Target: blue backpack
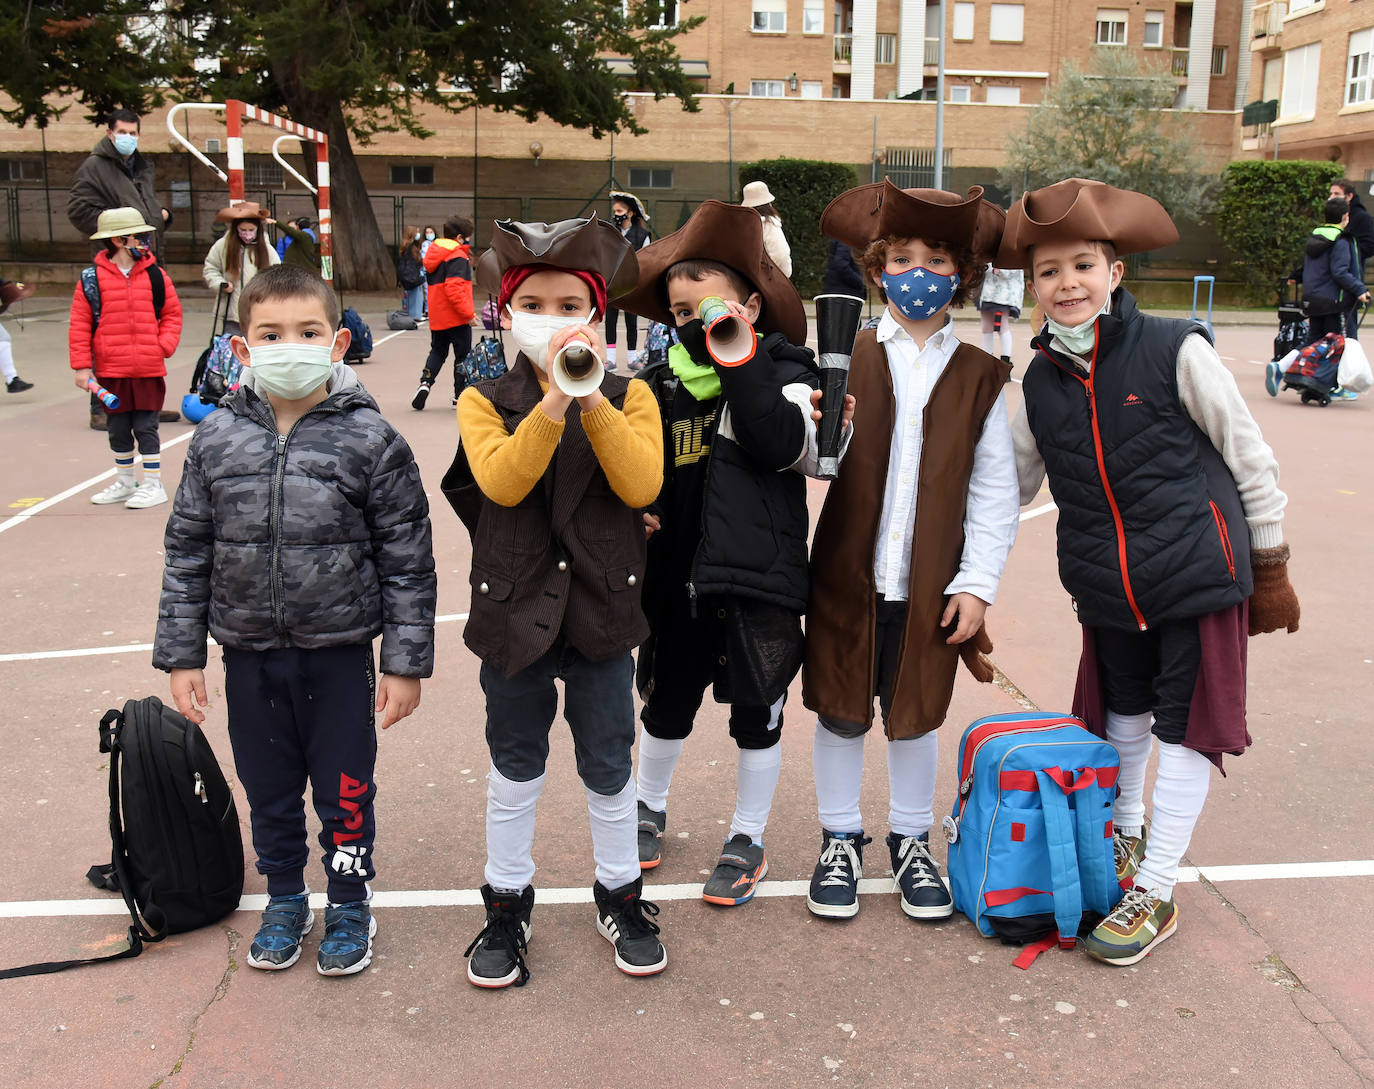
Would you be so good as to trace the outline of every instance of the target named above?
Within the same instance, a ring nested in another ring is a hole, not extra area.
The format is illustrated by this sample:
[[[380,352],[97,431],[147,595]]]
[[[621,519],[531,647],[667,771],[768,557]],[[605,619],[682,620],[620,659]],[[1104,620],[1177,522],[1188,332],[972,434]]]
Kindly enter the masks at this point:
[[[984,935],[999,937],[1007,944],[1040,943],[1015,962],[1024,968],[1054,942],[1071,949],[1084,923],[1094,924],[1114,908],[1124,894],[1116,879],[1112,817],[1120,762],[1115,747],[1089,732],[1079,718],[1044,712],[1026,712],[991,716],[974,721],[965,731],[959,747],[959,793],[951,816],[943,822],[949,845],[948,867],[955,907],[969,917]]]
[[[501,377],[508,370],[501,341],[495,338],[483,336],[479,339],[459,365],[458,370],[466,385]]]
[[[358,314],[351,305],[342,311],[340,326],[348,329],[351,335],[350,343],[345,355],[345,361],[360,361],[369,357],[373,350],[373,337],[369,326]]]

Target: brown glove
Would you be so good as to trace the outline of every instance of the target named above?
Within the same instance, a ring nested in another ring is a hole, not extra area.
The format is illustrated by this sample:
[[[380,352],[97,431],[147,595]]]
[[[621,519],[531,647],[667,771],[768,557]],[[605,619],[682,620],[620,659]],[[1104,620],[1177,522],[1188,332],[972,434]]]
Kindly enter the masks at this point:
[[[1289,546],[1285,543],[1277,547],[1255,550],[1251,556],[1254,589],[1249,604],[1249,635],[1254,636],[1284,628],[1291,633],[1299,629],[1300,606],[1295,592],[1288,578],[1287,565],[1290,553]]]
[[[959,646],[959,655],[974,678],[981,683],[990,683],[994,677],[994,666],[986,656],[992,652],[993,646],[984,624],[980,626],[976,633]]]

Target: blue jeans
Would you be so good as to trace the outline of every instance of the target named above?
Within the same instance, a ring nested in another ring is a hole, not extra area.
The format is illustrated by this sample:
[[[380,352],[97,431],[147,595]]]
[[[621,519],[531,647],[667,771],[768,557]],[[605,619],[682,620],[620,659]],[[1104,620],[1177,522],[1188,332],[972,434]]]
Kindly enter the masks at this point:
[[[404,290],[404,309],[409,316],[416,319],[422,318],[425,314],[426,294],[426,286],[423,282],[415,288]]]
[[[572,734],[578,774],[587,788],[601,795],[616,795],[629,780],[632,771],[631,750],[634,741],[633,660],[628,652],[603,661],[590,661],[560,638],[539,660],[510,677],[483,663],[479,677],[486,697],[486,735],[494,767],[512,782],[527,782],[543,775],[549,751],[549,733],[557,711],[558,697],[555,680],[564,681],[564,715]]]

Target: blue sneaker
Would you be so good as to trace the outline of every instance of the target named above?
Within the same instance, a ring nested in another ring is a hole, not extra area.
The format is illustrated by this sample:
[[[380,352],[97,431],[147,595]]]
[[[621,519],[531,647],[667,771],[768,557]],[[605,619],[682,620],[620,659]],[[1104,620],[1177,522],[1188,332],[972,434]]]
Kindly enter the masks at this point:
[[[851,918],[858,913],[858,883],[862,876],[863,847],[872,841],[861,832],[837,834],[822,828],[823,846],[810,883],[807,899],[807,906],[811,913],[826,918]]]
[[[1353,401],[1358,398],[1358,393],[1336,386],[1331,391],[1330,396],[1332,400],[1338,400]]]
[[[340,905],[328,904],[325,913],[325,935],[321,942],[317,959],[317,970],[321,975],[334,976],[354,974],[366,968],[370,962],[372,953],[372,940],[376,932],[376,922],[366,901],[359,901]]]
[[[1278,397],[1282,377],[1282,373],[1278,361],[1270,361],[1266,366],[1265,385],[1267,391],[1271,397]]]
[[[261,925],[250,947],[247,959],[249,966],[265,970],[279,970],[289,968],[299,959],[303,937],[312,929],[314,917],[308,903],[308,893],[271,898],[261,917]]]

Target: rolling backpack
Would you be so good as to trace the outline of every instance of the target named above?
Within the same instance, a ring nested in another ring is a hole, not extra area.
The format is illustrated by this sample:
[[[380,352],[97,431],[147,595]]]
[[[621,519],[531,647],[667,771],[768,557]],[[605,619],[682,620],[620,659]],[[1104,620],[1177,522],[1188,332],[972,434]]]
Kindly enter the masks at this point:
[[[0,971],[0,979],[57,972],[75,966],[140,956],[145,944],[216,922],[237,908],[243,890],[244,864],[241,833],[235,802],[214,753],[200,728],[155,697],[127,701],[122,710],[108,710],[99,723],[100,751],[110,753],[109,775],[111,863],[92,867],[86,876],[98,887],[121,893],[131,917],[127,949],[101,957],[42,963]]]
[[[1116,878],[1112,818],[1120,762],[1116,749],[1072,716],[1037,711],[989,716],[969,725],[959,745],[959,792],[952,813],[943,823],[949,845],[948,868],[954,903],[984,934],[1010,944],[1034,943],[1013,962],[1023,969],[1054,943],[1072,949],[1082,928],[1096,923],[1116,906],[1124,893]]]

